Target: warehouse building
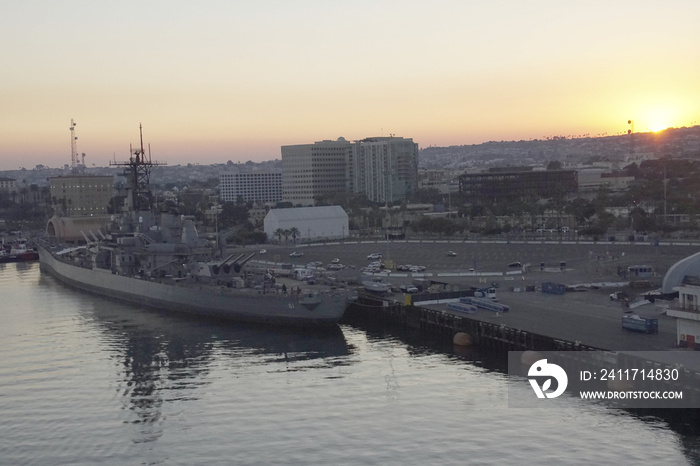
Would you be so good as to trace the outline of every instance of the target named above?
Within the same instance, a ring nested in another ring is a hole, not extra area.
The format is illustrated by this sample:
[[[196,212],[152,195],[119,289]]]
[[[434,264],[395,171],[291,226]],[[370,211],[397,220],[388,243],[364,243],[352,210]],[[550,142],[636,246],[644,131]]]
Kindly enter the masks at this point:
[[[276,231],[281,230],[289,230],[296,229],[296,239],[308,240],[323,239],[338,239],[346,237],[349,232],[348,216],[341,206],[323,206],[319,207],[306,207],[279,209],[271,209],[264,218],[264,232],[270,240],[279,239]]]

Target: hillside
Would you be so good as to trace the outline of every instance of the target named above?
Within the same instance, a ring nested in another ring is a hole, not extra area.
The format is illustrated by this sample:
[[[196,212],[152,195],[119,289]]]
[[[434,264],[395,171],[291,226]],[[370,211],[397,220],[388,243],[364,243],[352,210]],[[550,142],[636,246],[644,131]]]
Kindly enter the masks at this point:
[[[640,162],[646,159],[662,157],[700,159],[700,125],[688,128],[672,128],[656,133],[637,133],[630,135],[573,138],[557,137],[542,140],[516,141],[493,141],[480,144],[443,147],[430,147],[419,150],[419,168],[462,170],[486,168],[493,166],[545,165],[552,160],[561,161],[564,165],[573,166],[592,161],[606,161],[618,163],[621,167],[633,161]],[[207,165],[193,164],[157,167],[153,170],[152,181],[157,184],[179,184],[216,178],[222,170],[252,171],[263,170],[281,170],[281,160],[272,160],[267,162],[226,163]],[[20,186],[38,185],[47,186],[49,177],[69,174],[71,170],[38,166],[32,169],[0,171],[0,176],[15,179]],[[121,170],[115,167],[86,167],[86,173],[97,175],[117,175]]]
[[[556,137],[541,140],[488,142],[480,144],[443,147],[431,147],[420,150],[419,167],[429,169],[472,169],[492,166],[523,165],[539,165],[544,166],[550,161],[557,160],[566,165],[577,165],[591,161],[606,161],[624,164],[656,157],[666,157],[700,159],[700,125],[688,128],[672,128],[654,133],[636,133],[629,135],[572,138]]]

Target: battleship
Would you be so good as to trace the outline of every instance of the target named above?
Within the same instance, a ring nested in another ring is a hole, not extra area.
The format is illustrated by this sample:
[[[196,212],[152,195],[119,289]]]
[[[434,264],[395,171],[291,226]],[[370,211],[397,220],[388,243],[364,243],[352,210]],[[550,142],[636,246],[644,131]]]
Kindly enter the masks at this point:
[[[152,161],[143,149],[143,134],[140,127],[140,148],[131,148],[128,162],[109,162],[122,168],[126,179],[124,205],[120,215],[114,215],[104,230],[82,232],[85,244],[62,244],[52,237],[38,243],[40,269],[72,287],[111,298],[170,312],[187,313],[205,317],[252,323],[301,327],[319,327],[336,325],[342,317],[350,299],[350,292],[344,286],[327,286],[285,279],[282,286],[271,270],[253,260],[256,252],[223,253],[217,245],[199,236],[193,217],[180,215],[173,206],[164,205],[158,206],[150,187],[150,170],[161,163]]]

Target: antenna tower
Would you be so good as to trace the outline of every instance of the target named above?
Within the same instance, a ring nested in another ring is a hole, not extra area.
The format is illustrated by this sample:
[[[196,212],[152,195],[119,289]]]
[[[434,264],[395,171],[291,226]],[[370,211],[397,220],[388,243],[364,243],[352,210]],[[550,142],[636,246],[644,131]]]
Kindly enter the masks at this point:
[[[78,159],[77,144],[77,136],[75,136],[75,128],[76,124],[72,118],[71,120],[70,132],[71,134],[71,167],[74,171],[76,169],[79,163]]]

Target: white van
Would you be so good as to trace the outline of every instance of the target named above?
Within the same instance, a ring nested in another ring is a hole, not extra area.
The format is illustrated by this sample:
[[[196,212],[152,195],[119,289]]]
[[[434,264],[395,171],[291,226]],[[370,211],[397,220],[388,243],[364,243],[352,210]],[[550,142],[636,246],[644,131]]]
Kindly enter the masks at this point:
[[[296,268],[298,269],[294,269],[293,275],[296,280],[299,280],[304,281],[313,278],[313,270],[308,269],[304,268]]]

